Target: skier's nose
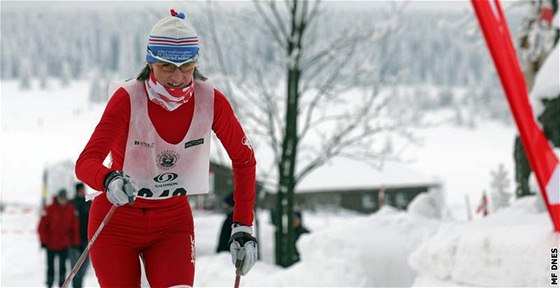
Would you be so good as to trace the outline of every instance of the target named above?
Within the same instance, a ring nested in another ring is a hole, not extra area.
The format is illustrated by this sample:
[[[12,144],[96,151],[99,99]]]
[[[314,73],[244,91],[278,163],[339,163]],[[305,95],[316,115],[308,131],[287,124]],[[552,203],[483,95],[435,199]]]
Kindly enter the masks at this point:
[[[170,76],[170,80],[171,80],[175,83],[180,83],[183,78],[183,73],[177,68],[172,72]]]

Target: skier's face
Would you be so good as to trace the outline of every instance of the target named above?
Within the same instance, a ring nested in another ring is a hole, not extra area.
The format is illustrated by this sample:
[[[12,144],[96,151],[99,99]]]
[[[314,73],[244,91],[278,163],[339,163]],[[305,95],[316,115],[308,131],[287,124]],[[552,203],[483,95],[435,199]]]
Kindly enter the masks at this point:
[[[176,67],[175,65],[167,63],[158,63],[150,64],[150,67],[154,73],[154,76],[158,82],[165,86],[169,88],[176,89],[184,88],[189,85],[193,78],[194,69],[196,66],[196,61],[191,63],[185,64],[180,67]]]
[[[67,198],[66,197],[62,197],[58,196],[57,199],[58,203],[62,206],[64,206],[69,202]]]
[[[85,198],[86,192],[85,194],[85,189],[78,189],[76,195],[80,198]]]

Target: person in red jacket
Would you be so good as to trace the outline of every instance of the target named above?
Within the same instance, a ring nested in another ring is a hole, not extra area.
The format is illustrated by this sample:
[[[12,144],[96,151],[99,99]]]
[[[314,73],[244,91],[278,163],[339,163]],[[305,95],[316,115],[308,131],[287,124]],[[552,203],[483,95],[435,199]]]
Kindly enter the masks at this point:
[[[256,162],[252,148],[228,100],[197,69],[199,52],[198,35],[182,13],[171,10],[171,16],[164,17],[154,25],[149,35],[146,56],[147,64],[136,79],[126,81],[111,97],[98,125],[76,163],[76,174],[80,180],[96,190],[104,192],[94,199],[90,211],[88,232],[90,240],[112,206],[118,207],[90,250],[91,261],[101,287],[141,287],[141,260],[144,265],[146,277],[151,287],[188,287],[193,285],[195,264],[195,241],[193,217],[188,199],[189,195],[208,193],[210,136],[213,131],[225,148],[232,162],[234,177],[234,222],[229,245],[233,263],[238,265],[243,276],[253,267],[257,258],[257,241],[252,234],[253,210],[255,195],[255,172]],[[108,168],[103,163],[108,154],[112,159]]]
[[[47,287],[51,287],[54,283],[55,258],[58,257],[59,262],[58,275],[59,287],[64,283],[66,275],[66,260],[68,253],[68,248],[79,246],[79,225],[77,216],[74,207],[67,198],[67,190],[61,189],[53,199],[53,203],[41,210],[41,216],[38,228],[41,246],[47,250],[47,279],[46,281]]]

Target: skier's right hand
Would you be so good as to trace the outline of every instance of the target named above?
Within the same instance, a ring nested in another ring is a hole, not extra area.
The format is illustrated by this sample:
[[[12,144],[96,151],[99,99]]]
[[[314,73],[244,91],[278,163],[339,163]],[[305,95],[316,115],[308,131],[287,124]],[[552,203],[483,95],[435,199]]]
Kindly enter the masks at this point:
[[[133,180],[129,176],[125,174],[121,171],[113,171],[107,175],[105,179],[104,184],[108,200],[113,204],[117,206],[121,206],[128,203],[133,203],[137,196],[138,190]]]

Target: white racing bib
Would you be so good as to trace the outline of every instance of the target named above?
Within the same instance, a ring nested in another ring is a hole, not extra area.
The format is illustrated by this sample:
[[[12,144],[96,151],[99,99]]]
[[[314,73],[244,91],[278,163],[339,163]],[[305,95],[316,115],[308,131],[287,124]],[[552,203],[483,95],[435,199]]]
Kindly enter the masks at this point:
[[[214,88],[209,82],[195,81],[195,91],[194,96],[195,104],[193,117],[189,129],[182,141],[177,144],[171,144],[162,139],[157,132],[148,115],[148,98],[143,82],[132,80],[123,85],[130,97],[131,107],[131,112],[128,136],[124,160],[123,171],[135,181],[138,187],[138,197],[146,199],[163,199],[175,196],[201,194],[208,193],[209,175],[209,156],[214,107]]]

